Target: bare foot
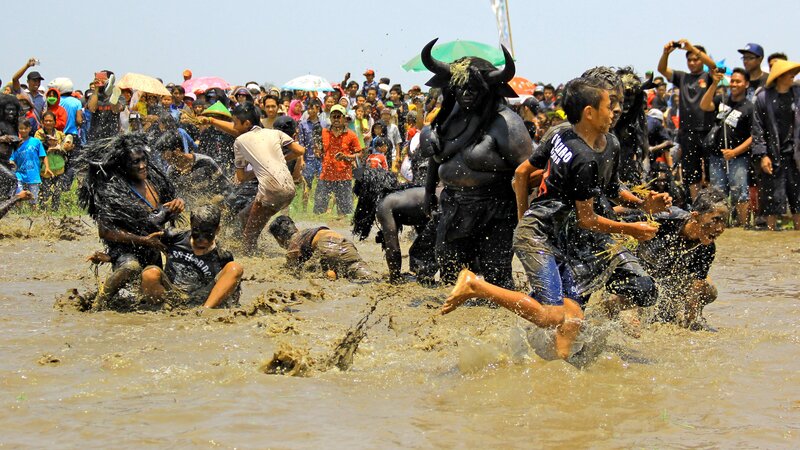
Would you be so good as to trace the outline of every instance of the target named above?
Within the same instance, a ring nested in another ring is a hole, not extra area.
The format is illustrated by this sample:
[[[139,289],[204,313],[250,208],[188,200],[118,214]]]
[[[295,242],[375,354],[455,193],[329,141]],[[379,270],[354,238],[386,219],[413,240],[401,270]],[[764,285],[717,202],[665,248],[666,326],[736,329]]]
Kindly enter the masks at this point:
[[[579,304],[565,297],[563,306],[564,310],[564,321],[556,327],[555,345],[558,356],[563,359],[567,359],[570,355],[571,347],[582,327],[584,316],[583,312]]]
[[[460,273],[453,289],[450,295],[446,300],[441,309],[442,314],[446,314],[453,311],[465,301],[475,296],[475,292],[472,287],[472,283],[478,278],[475,274],[467,269],[463,269]]]

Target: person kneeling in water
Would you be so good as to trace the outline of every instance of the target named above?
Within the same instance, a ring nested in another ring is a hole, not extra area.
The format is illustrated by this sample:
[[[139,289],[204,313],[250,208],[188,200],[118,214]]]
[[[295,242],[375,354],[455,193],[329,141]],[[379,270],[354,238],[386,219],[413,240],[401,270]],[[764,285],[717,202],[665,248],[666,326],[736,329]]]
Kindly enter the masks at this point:
[[[460,273],[454,288],[441,309],[442,314],[450,313],[467,300],[473,298],[485,298],[511,311],[541,328],[555,328],[555,350],[558,357],[567,360],[576,353],[572,348],[581,329],[584,317],[581,307],[578,303],[568,298],[563,298],[563,305],[544,305],[531,297],[522,293],[513,291],[491,284],[467,269],[463,269]]]
[[[309,260],[316,255],[320,258],[320,265],[329,278],[335,279],[340,275],[350,279],[371,279],[375,277],[374,273],[370,271],[358,252],[353,242],[325,226],[307,229],[299,231],[292,219],[284,215],[276,218],[269,226],[269,231],[275,238],[281,247],[288,250],[287,255],[287,266],[298,270]]]
[[[216,238],[220,225],[220,209],[212,205],[205,205],[191,212],[191,231],[173,232],[167,231],[160,238],[166,247],[166,266],[164,272],[159,266],[148,266],[142,273],[141,289],[143,295],[153,301],[174,302],[181,306],[202,306],[206,308],[214,308],[224,303],[228,306],[234,306],[238,301],[238,289],[243,273],[243,268],[233,260],[232,254],[218,247]]]
[[[676,322],[692,330],[716,331],[708,325],[702,315],[703,307],[717,299],[717,290],[707,277],[716,253],[715,240],[724,232],[726,219],[730,213],[725,194],[717,188],[707,188],[699,192],[693,202],[693,210],[689,212],[673,207],[670,211],[653,215],[653,219],[659,224],[658,232],[653,239],[639,244],[635,252],[645,268],[660,287],[660,294],[656,303],[655,320],[661,322]],[[627,216],[626,220],[640,220],[640,217]]]

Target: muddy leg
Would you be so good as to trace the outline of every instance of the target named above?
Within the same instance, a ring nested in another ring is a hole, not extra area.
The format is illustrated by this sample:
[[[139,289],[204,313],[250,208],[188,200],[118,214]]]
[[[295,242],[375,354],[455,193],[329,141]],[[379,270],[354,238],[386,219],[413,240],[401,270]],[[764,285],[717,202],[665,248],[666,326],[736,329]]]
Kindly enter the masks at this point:
[[[108,302],[123,286],[131,281],[142,272],[142,268],[138,261],[134,260],[130,260],[125,262],[112,272],[105,282],[101,290],[98,294],[93,305],[93,309],[100,309],[105,308]]]

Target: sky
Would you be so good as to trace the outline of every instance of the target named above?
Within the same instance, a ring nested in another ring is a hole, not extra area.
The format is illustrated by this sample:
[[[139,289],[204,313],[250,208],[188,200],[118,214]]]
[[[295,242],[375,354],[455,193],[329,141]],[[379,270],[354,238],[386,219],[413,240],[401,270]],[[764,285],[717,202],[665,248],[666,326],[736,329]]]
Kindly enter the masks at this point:
[[[38,58],[45,83],[55,77],[71,77],[77,89],[85,89],[96,70],[109,69],[120,75],[131,71],[162,78],[165,83],[182,81],[181,72],[188,67],[197,76],[221,76],[234,85],[251,80],[279,85],[299,75],[315,74],[337,83],[348,70],[359,83],[366,68],[375,70],[378,78],[386,76],[408,88],[412,84],[423,85],[431,74],[406,72],[400,66],[415,55],[434,37],[443,42],[460,39],[496,44],[499,37],[489,0],[424,0],[344,2],[316,0],[270,1],[154,0],[83,0],[76,2],[38,0],[34,9],[29,2],[18,1],[3,3],[4,16],[19,19],[7,22],[0,35],[5,44],[0,63],[0,78],[5,85],[30,56]],[[517,74],[536,82],[562,83],[597,65],[632,66],[640,73],[655,69],[665,42],[682,37],[704,45],[716,60],[726,58],[730,67],[742,65],[736,50],[749,42],[761,43],[767,54],[782,50],[793,60],[800,60],[800,42],[795,31],[800,12],[795,0],[704,2],[677,0],[659,2],[622,0],[603,2],[587,0],[560,1],[508,0]],[[686,69],[681,52],[672,53],[670,67]]]

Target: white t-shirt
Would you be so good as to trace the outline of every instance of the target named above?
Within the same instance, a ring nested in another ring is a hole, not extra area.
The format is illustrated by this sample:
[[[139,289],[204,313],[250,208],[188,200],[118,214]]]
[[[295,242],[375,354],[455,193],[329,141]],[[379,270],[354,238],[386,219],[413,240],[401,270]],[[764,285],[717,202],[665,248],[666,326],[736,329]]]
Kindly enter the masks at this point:
[[[259,183],[259,191],[275,192],[284,191],[294,192],[294,183],[282,150],[294,141],[291,137],[281,131],[261,128],[256,126],[248,132],[241,135],[235,140],[233,148],[234,152],[234,166],[239,169],[245,169],[249,163]]]

